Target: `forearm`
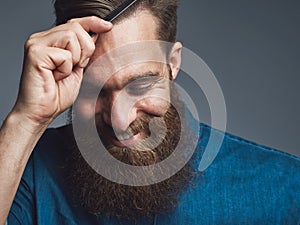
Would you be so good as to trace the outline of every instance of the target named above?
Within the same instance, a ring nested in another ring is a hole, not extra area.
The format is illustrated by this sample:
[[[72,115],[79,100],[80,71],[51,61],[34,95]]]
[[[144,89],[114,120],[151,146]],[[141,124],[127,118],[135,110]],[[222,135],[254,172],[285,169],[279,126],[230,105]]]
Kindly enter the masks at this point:
[[[21,178],[27,162],[34,147],[44,131],[47,126],[34,124],[24,118],[16,113],[10,113],[4,122],[1,128],[0,133],[0,224],[5,224],[6,219],[10,209]]]
[[[97,34],[104,33],[112,29],[112,24],[94,16],[73,19],[67,23],[48,30],[31,35],[25,44],[25,48],[24,61],[20,86],[17,101],[13,111],[6,119],[0,131],[0,225],[5,223],[8,214],[27,162],[34,147],[44,131],[53,119],[73,104],[77,97],[82,82],[84,69],[87,65],[94,52],[98,35],[91,37],[87,32],[92,32]]]

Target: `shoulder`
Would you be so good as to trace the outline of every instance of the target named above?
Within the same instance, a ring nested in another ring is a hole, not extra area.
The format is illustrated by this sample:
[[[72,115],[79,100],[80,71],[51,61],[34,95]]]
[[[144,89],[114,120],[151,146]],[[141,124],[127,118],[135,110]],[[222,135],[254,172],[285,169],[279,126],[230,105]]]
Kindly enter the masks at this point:
[[[196,224],[200,221],[203,223],[210,223],[217,224],[221,222],[224,224],[255,224],[265,221],[269,221],[269,224],[295,224],[299,221],[300,205],[300,163],[299,158],[269,147],[263,146],[228,133],[214,129],[204,124],[200,124],[200,137],[198,145],[199,151],[201,155],[200,160],[215,154],[206,154],[206,151],[215,151],[216,157],[212,157],[211,164],[203,171],[201,171],[195,180],[194,184],[181,198],[181,204],[178,208],[178,218],[184,221],[188,218]],[[208,149],[208,141],[211,136],[215,136],[216,140],[223,140],[219,149],[213,149],[215,145]]]
[[[203,177],[212,182],[214,182],[214,186],[233,195],[237,193],[250,199],[256,199],[257,203],[264,205],[266,201],[271,202],[271,199],[276,206],[281,201],[281,206],[294,205],[300,213],[300,161],[298,157],[289,154],[276,149],[261,145],[256,143],[228,133],[223,133],[206,125],[202,125],[202,144],[200,140],[200,144],[205,149],[209,137],[213,132],[217,136],[225,135],[222,144],[215,158],[207,169],[203,173]]]
[[[300,158],[277,149],[262,145],[235,135],[225,132],[220,131],[209,126],[204,124],[200,124],[201,129],[200,134],[201,139],[199,143],[204,149],[207,145],[208,139],[213,135],[222,139],[223,137],[222,144],[218,150],[216,160],[229,160],[229,158],[236,161],[235,165],[240,165],[241,169],[244,166],[245,167],[250,164],[252,165],[252,170],[254,165],[258,165],[266,167],[269,166],[275,169],[293,168],[298,170],[300,174]]]
[[[209,180],[214,183],[214,187],[229,195],[233,198],[238,192],[238,196],[250,200],[250,199],[263,208],[269,204],[269,209],[278,207],[285,208],[286,212],[291,212],[295,210],[300,213],[300,161],[298,157],[289,154],[273,148],[267,147],[228,133],[224,133],[224,139],[217,155],[210,166],[204,171],[203,176],[207,180]],[[215,132],[217,136],[223,133],[206,125],[202,125],[202,136],[205,143],[210,134]],[[237,199],[237,201],[242,201]]]

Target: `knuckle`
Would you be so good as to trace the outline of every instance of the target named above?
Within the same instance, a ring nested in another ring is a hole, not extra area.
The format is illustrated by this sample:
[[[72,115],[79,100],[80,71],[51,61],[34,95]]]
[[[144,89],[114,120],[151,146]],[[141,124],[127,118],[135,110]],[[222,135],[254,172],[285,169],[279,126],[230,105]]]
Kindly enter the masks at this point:
[[[28,40],[32,40],[37,36],[34,32],[34,34],[31,34],[28,38]]]
[[[34,33],[36,34],[31,34],[27,40],[26,41],[24,45],[25,49],[27,49],[32,45],[34,45],[36,38],[38,35],[39,34]]]
[[[43,32],[36,32],[38,33],[34,33],[30,35],[28,39],[34,39],[43,34]]]
[[[69,21],[71,22],[68,21],[70,29],[74,30],[74,31],[78,30],[76,31],[81,30],[83,29],[81,25],[78,21],[77,19],[73,19],[71,20]]]
[[[25,43],[24,45],[24,49],[27,50],[30,48],[31,45],[32,47],[33,43],[32,39],[28,39]]]
[[[31,58],[32,58],[36,55],[39,54],[40,50],[41,50],[40,47],[40,46],[32,44],[28,46],[26,50],[27,56]]]
[[[65,51],[63,55],[65,59],[66,60],[71,61],[73,57],[72,53],[69,51]]]
[[[77,20],[73,18],[71,19],[70,19],[66,22],[69,23],[73,23]]]
[[[37,56],[41,54],[42,49],[41,46],[37,45],[32,45],[29,47],[28,48],[25,53],[25,59],[27,63],[33,66],[38,67],[39,65],[39,61]]]
[[[80,60],[80,54],[73,53],[72,56],[72,60],[75,64],[76,63]]]
[[[73,23],[72,21],[71,27],[72,25],[72,29],[77,30],[82,28],[80,24],[80,23],[74,21]]]
[[[68,30],[64,32],[64,35],[66,39],[72,40],[76,38],[76,36],[75,32],[71,30]]]
[[[99,17],[95,16],[91,16],[90,19],[90,20],[92,23],[96,23],[100,21],[101,19]]]

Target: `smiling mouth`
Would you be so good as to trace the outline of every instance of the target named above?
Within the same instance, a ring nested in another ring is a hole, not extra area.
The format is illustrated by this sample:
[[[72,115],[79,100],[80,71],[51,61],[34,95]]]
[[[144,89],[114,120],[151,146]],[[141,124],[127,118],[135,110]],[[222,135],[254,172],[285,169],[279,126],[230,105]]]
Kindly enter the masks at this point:
[[[140,141],[143,139],[143,132],[139,132],[135,134],[128,133],[118,134],[112,139],[113,144],[119,147],[131,147],[135,145]]]

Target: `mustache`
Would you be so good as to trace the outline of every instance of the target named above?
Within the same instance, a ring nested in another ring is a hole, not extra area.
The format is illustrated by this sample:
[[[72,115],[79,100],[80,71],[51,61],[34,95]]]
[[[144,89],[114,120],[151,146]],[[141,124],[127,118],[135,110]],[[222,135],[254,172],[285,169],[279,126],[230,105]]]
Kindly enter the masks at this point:
[[[164,141],[164,139],[167,134],[167,130],[171,127],[169,117],[174,117],[175,112],[171,107],[164,116],[155,116],[148,114],[142,116],[131,123],[128,128],[124,131],[115,130],[114,128],[107,124],[103,124],[99,123],[97,127],[98,134],[100,138],[104,144],[106,148],[111,148],[116,147],[109,141],[111,138],[115,138],[122,142],[122,140],[128,139],[140,133],[142,134],[142,138],[134,144],[126,147],[131,150],[148,151],[155,148],[159,146],[160,143]]]
[[[149,116],[150,115],[146,115],[142,117],[137,119],[130,124],[128,128],[124,131],[114,130],[116,129],[111,128],[114,132],[116,137],[128,136],[132,136],[137,134],[141,131],[143,131],[148,135],[150,135],[149,123],[153,117]]]

